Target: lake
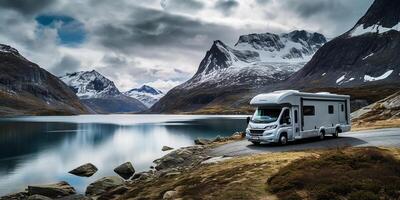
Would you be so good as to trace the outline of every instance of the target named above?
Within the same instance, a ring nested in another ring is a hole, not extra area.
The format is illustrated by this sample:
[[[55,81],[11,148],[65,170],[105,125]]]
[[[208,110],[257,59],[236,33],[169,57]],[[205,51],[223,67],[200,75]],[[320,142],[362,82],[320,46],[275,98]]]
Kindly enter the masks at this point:
[[[80,115],[78,116],[45,116],[4,118],[0,119],[0,196],[22,190],[28,185],[54,183],[60,181],[67,181],[80,193],[84,193],[86,186],[90,183],[104,176],[116,175],[112,170],[117,166],[128,161],[132,162],[137,172],[148,170],[154,160],[168,153],[160,151],[164,145],[176,148],[193,145],[193,140],[197,138],[213,138],[217,136],[228,136],[238,131],[244,131],[246,124],[246,116],[164,115]],[[99,170],[96,174],[88,178],[71,175],[67,172],[87,162],[93,163]]]

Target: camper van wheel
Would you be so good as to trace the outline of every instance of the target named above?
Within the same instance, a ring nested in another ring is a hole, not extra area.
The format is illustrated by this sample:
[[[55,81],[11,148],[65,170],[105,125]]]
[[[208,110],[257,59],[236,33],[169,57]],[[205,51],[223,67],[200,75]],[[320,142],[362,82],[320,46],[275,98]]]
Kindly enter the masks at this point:
[[[251,142],[255,145],[260,145],[260,142],[253,141]]]
[[[320,133],[320,140],[324,140],[325,138],[325,131],[322,130]]]
[[[334,133],[331,135],[335,138],[337,138],[339,135],[339,129],[336,129]]]
[[[286,145],[287,143],[287,135],[284,133],[283,132],[280,136],[279,140],[279,144],[282,145]]]

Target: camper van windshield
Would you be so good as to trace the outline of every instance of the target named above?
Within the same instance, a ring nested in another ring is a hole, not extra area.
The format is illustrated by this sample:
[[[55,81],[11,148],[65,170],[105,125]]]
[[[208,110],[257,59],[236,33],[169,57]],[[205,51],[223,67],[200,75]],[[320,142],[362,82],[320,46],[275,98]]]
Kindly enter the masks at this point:
[[[281,109],[279,108],[271,108],[263,109],[265,108],[260,108],[256,110],[252,118],[252,121],[256,123],[269,123],[277,121],[278,118],[281,112]]]

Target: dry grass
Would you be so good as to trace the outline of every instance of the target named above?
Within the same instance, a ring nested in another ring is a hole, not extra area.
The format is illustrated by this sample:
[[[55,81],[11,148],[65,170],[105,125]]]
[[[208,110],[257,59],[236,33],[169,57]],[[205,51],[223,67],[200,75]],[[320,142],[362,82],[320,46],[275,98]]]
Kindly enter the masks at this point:
[[[310,156],[316,156],[311,152],[290,152],[286,153],[275,153],[241,157],[225,161],[221,163],[204,165],[190,171],[184,172],[180,175],[173,177],[165,177],[145,183],[136,184],[132,184],[128,193],[119,199],[160,199],[166,191],[173,190],[177,190],[183,199],[276,199],[276,197],[268,192],[267,187],[265,183],[267,179],[275,173],[281,168],[294,160]]]
[[[400,128],[400,119],[389,119],[387,120],[383,120],[368,122],[363,121],[359,121],[353,122],[352,127],[352,131],[358,131],[374,129],[391,128]]]
[[[375,199],[400,199],[400,162],[398,159],[399,151],[391,149],[365,148],[352,148],[350,149],[339,149],[335,151],[331,151],[321,154],[319,159],[308,158],[296,161],[279,170],[277,174],[268,179],[269,190],[281,199],[312,199],[310,200],[335,199],[364,200]]]

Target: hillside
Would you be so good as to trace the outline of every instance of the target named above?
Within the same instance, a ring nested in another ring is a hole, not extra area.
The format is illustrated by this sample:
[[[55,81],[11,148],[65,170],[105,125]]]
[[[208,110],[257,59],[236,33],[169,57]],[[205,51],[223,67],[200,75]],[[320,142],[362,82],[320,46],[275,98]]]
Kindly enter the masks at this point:
[[[66,115],[87,113],[88,111],[86,107],[82,105],[76,95],[61,81],[56,77],[25,58],[15,49],[6,45],[0,44],[0,115]]]

